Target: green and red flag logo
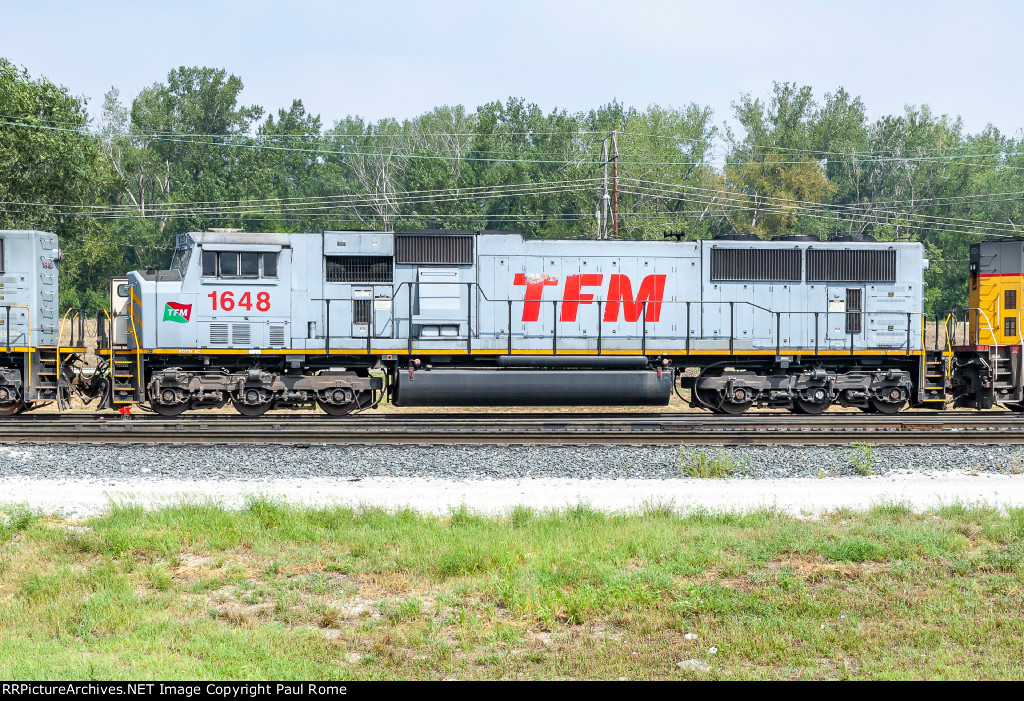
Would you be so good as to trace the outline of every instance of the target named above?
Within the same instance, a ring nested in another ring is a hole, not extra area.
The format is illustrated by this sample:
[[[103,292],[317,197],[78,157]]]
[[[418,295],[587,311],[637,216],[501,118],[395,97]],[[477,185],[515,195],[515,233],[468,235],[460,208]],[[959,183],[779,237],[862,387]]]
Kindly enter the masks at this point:
[[[165,307],[163,320],[178,323],[187,323],[191,315],[192,305],[181,304],[172,302],[167,302]]]

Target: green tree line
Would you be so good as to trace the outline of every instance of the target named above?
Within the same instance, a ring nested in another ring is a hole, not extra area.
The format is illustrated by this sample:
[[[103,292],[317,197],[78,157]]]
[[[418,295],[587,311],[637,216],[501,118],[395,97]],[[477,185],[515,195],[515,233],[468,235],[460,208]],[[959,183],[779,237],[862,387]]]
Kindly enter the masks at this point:
[[[708,106],[632,108],[614,101],[585,112],[548,111],[517,97],[476,107],[440,106],[411,119],[369,121],[350,115],[326,124],[298,100],[275,113],[239,101],[244,82],[221,68],[179,67],[126,103],[115,88],[106,94],[100,118],[90,121],[84,100],[44,77],[33,77],[8,59],[0,60],[0,228],[36,228],[57,231],[63,244],[62,304],[94,310],[104,306],[105,278],[141,267],[167,265],[175,233],[219,227],[291,232],[351,229],[467,228],[514,229],[537,237],[594,237],[601,234],[606,156],[617,145],[618,160],[607,168],[618,173],[618,235],[622,238],[659,238],[671,231],[696,239],[733,231],[761,236],[866,234],[881,240],[921,240],[933,262],[928,274],[927,311],[939,315],[966,303],[967,254],[969,243],[990,236],[1013,236],[1024,217],[1024,147],[991,125],[978,133],[966,133],[960,118],[934,114],[927,106],[905,108],[903,113],[869,120],[864,102],[840,88],[816,97],[810,87],[776,82],[767,101],[743,93],[730,107],[735,131]],[[607,231],[615,231],[609,207]]]

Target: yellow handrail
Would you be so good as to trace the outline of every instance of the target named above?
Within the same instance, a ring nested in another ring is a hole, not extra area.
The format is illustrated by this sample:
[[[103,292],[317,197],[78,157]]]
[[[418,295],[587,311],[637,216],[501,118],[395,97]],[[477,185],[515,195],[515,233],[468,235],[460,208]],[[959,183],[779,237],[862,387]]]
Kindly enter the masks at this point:
[[[946,372],[947,377],[951,374],[952,370],[953,354],[949,330],[949,326],[952,316],[952,312],[949,312],[945,320],[944,325],[945,334],[948,353]]]
[[[131,322],[133,337],[136,343],[136,394],[142,385],[141,370],[141,344],[138,338],[137,331],[135,325],[135,304],[137,300],[133,290],[129,288],[130,300],[130,310],[129,315]]]
[[[106,317],[108,324],[109,335],[108,340],[108,348],[110,355],[110,370],[112,374],[114,371],[114,352],[113,348],[114,344],[113,333],[114,333],[113,324],[108,310],[104,309],[102,311]]]
[[[59,391],[60,369],[60,354],[63,330],[65,322],[66,322],[73,308],[69,308],[61,320],[58,330],[58,335],[56,347],[56,359],[55,370],[57,379],[56,383],[58,387],[58,393]]]
[[[110,399],[112,408],[114,397],[114,388],[116,384],[116,367],[114,357],[114,325],[108,310],[102,309],[107,320],[108,334],[108,347],[110,358],[109,368],[110,376]]]

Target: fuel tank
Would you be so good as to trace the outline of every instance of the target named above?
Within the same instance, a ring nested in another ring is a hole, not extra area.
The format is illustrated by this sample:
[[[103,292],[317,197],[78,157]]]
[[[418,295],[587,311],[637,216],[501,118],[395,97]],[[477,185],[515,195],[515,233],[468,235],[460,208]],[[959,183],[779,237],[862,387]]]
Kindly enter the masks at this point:
[[[586,406],[609,405],[668,405],[673,383],[671,370],[662,371],[660,378],[657,370],[540,370],[518,369],[436,369],[415,371],[411,376],[408,371],[399,371],[394,399],[395,406],[547,406],[570,405]]]

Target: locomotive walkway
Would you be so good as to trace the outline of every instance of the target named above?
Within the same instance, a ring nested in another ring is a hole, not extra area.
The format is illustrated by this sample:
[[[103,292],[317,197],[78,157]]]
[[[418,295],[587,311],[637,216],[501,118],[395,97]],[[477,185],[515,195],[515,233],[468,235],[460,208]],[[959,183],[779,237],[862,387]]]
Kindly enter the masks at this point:
[[[108,444],[309,445],[565,444],[570,445],[613,444],[662,445],[684,443],[714,445],[831,445],[855,443],[921,445],[947,443],[981,445],[1024,444],[1024,414],[994,411],[934,414],[920,413],[886,416],[842,412],[809,417],[782,413],[723,416],[694,413],[628,414],[422,414],[367,415],[331,418],[315,414],[280,413],[254,419],[231,415],[185,415],[171,419],[143,415],[127,421],[118,416],[91,414],[51,416],[31,415],[0,421],[0,443]]]

